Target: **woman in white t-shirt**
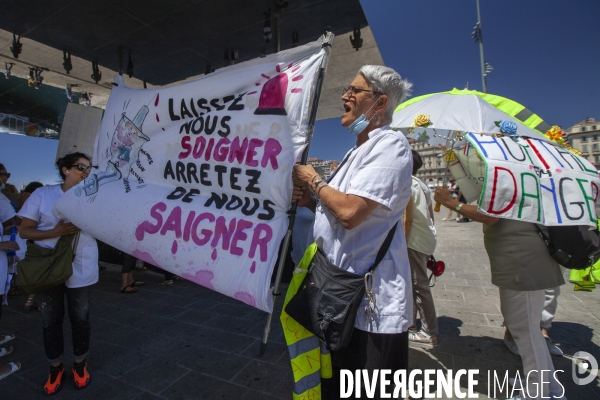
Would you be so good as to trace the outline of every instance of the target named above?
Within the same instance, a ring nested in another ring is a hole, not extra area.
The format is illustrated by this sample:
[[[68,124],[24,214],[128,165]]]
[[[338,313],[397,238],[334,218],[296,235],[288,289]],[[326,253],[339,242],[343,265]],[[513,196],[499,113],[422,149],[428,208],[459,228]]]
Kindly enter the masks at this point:
[[[319,248],[331,263],[344,270],[363,276],[374,262],[377,254],[388,234],[401,219],[411,195],[412,158],[409,145],[403,134],[394,131],[389,127],[394,109],[405,97],[412,86],[392,69],[382,66],[365,65],[361,68],[350,86],[343,91],[342,98],[345,111],[340,121],[357,139],[355,147],[349,151],[342,163],[326,183],[310,165],[296,165],[293,171],[294,187],[293,200],[299,199],[298,205],[315,210],[314,239]],[[385,369],[395,371],[408,369],[408,329],[412,324],[412,294],[410,270],[403,230],[397,229],[388,250],[372,276],[375,301],[368,304],[364,296],[358,312],[349,346],[332,352],[333,378],[322,380],[323,398],[339,398],[341,369],[366,370],[371,374],[376,370]]]
[[[413,279],[413,297],[414,301],[413,318],[413,326],[409,331],[409,342],[427,347],[433,347],[437,345],[438,326],[436,312],[432,294],[429,285],[429,280],[427,276],[427,262],[434,251],[437,243],[432,204],[432,195],[430,189],[421,180],[416,177],[417,172],[423,164],[421,157],[416,151],[412,150],[413,161],[412,180],[412,195],[404,219],[404,227],[407,240],[408,255]],[[417,310],[421,317],[421,330],[416,331],[416,320]]]
[[[64,304],[66,296],[68,315],[71,322],[74,360],[72,371],[76,388],[83,388],[88,385],[90,377],[85,359],[89,351],[90,335],[89,304],[91,286],[98,281],[98,249],[95,239],[72,224],[56,217],[53,211],[54,204],[64,193],[85,179],[92,167],[89,159],[84,153],[71,153],[56,162],[63,184],[46,186],[38,189],[28,198],[18,214],[22,219],[20,234],[24,239],[32,240],[41,247],[53,248],[62,235],[79,234],[73,265],[73,275],[63,284],[37,295],[43,320],[44,345],[47,357],[51,364],[49,375],[43,390],[49,395],[57,393],[61,389],[64,372],[62,360],[64,349],[63,330]]]

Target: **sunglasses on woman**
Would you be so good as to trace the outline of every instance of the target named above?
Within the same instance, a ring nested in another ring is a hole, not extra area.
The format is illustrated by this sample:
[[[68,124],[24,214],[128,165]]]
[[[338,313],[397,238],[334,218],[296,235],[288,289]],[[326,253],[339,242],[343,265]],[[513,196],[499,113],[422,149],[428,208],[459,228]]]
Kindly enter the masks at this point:
[[[88,166],[80,163],[75,165],[71,168],[76,168],[80,171],[83,172],[87,172],[91,171],[92,167],[93,166]]]
[[[9,177],[10,179],[11,173],[8,173],[0,172],[0,175],[6,176],[8,180]]]

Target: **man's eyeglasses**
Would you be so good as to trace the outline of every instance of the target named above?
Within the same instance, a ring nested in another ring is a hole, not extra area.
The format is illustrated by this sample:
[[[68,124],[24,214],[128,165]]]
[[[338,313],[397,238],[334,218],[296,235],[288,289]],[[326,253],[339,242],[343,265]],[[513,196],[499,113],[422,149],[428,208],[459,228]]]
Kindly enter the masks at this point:
[[[381,95],[384,94],[381,92],[367,89],[363,89],[357,88],[353,86],[349,86],[348,88],[343,89],[342,96],[346,95],[347,94],[348,96],[352,96],[355,94],[362,92],[368,92]]]
[[[7,177],[7,179],[10,178],[11,174],[11,173],[0,172],[0,175],[3,175]]]
[[[73,168],[77,168],[79,171],[83,172],[87,172],[91,171],[92,167],[93,166],[88,166],[80,163],[75,165],[74,164]]]

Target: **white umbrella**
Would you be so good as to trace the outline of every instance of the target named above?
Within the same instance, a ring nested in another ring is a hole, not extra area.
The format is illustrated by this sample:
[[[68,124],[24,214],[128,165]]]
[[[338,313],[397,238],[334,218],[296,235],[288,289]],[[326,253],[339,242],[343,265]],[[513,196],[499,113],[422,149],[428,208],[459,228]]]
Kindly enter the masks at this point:
[[[516,118],[502,111],[485,99],[490,100],[496,104],[504,103],[513,107],[519,104],[499,96],[490,95],[474,91],[454,89],[448,92],[436,93],[417,97],[399,105],[394,114],[391,125],[393,129],[401,131],[409,138],[433,145],[446,144],[446,139],[453,136],[453,131],[468,132],[489,135],[504,133],[513,136],[536,138],[551,143],[555,144],[540,132],[529,127]]]

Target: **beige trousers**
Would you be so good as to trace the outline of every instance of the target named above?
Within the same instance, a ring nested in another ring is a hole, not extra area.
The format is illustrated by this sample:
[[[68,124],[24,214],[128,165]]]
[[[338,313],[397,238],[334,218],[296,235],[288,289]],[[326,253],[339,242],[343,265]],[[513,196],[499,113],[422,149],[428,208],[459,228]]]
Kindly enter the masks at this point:
[[[408,253],[413,283],[413,320],[416,325],[417,310],[421,316],[422,330],[429,335],[434,337],[438,336],[438,326],[436,312],[432,294],[429,286],[427,262],[429,256],[425,254],[412,249],[408,248]]]

